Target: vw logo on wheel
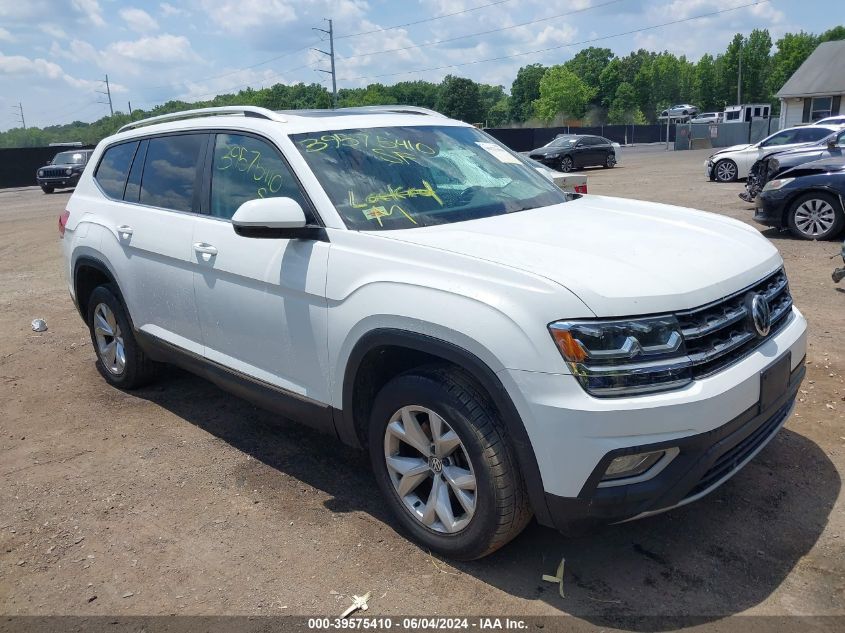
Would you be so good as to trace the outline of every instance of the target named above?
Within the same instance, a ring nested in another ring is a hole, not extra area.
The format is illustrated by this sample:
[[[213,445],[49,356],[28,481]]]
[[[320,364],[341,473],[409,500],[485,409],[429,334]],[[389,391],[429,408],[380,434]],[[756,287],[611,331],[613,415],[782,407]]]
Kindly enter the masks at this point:
[[[443,464],[442,459],[433,455],[429,457],[428,464],[429,468],[436,474],[442,473],[443,468]]]
[[[768,302],[762,294],[750,294],[747,300],[747,307],[751,323],[759,337],[765,337],[770,332],[771,326],[771,317],[770,308]]]

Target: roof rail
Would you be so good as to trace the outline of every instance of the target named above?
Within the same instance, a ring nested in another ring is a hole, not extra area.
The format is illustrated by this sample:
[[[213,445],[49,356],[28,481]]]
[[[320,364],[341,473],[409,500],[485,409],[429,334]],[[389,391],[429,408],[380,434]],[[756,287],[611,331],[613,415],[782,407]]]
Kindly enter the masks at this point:
[[[406,113],[423,114],[433,116],[444,117],[443,114],[435,110],[423,107],[398,104],[400,105],[377,105],[353,107],[349,109],[357,110],[379,112]]]
[[[252,117],[283,122],[287,121],[284,117],[269,109],[253,106],[224,106],[222,107],[212,107],[189,110],[155,116],[126,124],[119,129],[118,133],[144,126],[164,122],[199,117],[219,115],[240,115],[246,117]]]

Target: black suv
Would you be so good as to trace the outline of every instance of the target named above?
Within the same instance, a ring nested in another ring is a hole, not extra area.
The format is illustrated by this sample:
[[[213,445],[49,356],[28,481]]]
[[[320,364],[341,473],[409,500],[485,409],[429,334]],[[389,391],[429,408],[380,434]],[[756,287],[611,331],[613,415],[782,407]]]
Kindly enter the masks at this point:
[[[78,149],[80,150],[64,151],[59,153],[45,166],[38,169],[36,175],[37,183],[45,193],[51,193],[58,188],[64,188],[75,187],[93,151],[89,149]]]
[[[561,134],[546,145],[531,151],[528,157],[558,171],[569,172],[586,166],[600,166],[611,169],[616,163],[615,149],[611,141],[601,136],[569,134]]]

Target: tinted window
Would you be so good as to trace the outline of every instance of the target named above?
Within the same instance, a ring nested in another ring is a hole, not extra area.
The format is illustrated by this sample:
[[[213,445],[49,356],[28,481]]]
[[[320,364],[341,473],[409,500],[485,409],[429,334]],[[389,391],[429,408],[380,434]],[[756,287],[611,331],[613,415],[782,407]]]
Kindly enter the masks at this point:
[[[837,140],[837,145],[841,146],[845,146],[845,130],[838,135]]]
[[[789,130],[780,132],[773,135],[768,139],[761,143],[762,146],[772,146],[789,144],[795,142],[796,130]]]
[[[131,202],[138,202],[139,198],[141,181],[146,153],[149,141],[145,140],[140,143],[134,162],[133,161],[125,191],[124,200]]]
[[[829,135],[831,131],[826,129],[814,128],[806,128],[808,129],[801,130],[797,140],[800,142],[805,142],[817,141]]]
[[[206,137],[203,133],[189,135],[170,136],[150,139],[147,151],[139,201],[143,204],[179,211],[192,211],[196,179],[200,157]]]
[[[85,164],[87,157],[84,152],[63,152],[56,155],[51,163],[57,165],[78,165]]]
[[[215,142],[211,189],[210,212],[212,216],[229,219],[243,203],[256,198],[289,197],[297,201],[307,213],[307,207],[294,177],[276,149],[267,142],[250,136],[231,134],[217,134]]]
[[[111,198],[122,199],[130,166],[138,145],[138,141],[112,146],[106,150],[96,172],[95,179],[106,194]]]

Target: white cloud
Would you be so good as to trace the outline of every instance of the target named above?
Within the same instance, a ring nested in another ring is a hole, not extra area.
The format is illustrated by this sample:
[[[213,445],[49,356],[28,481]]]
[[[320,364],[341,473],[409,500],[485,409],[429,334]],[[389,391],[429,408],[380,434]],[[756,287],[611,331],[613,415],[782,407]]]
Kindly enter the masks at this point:
[[[59,39],[67,39],[68,37],[67,33],[60,27],[54,24],[47,23],[39,25],[40,30],[46,34],[54,38]]]
[[[147,33],[159,29],[158,24],[155,19],[150,16],[146,11],[136,8],[127,8],[120,10],[119,15],[127,24],[129,28],[139,33]]]
[[[298,17],[292,0],[202,0],[203,9],[207,12],[212,21],[224,30],[236,33],[242,33],[253,28],[269,25],[277,26],[295,21]]]
[[[84,15],[86,19],[96,26],[103,27],[106,23],[102,16],[102,10],[97,0],[71,0],[72,5],[76,10]]]
[[[160,6],[160,11],[163,16],[168,17],[182,15],[186,15],[188,12],[183,9],[178,8],[166,2],[162,2],[159,6]]]
[[[182,35],[163,34],[155,37],[145,37],[132,41],[120,41],[111,43],[106,50],[107,55],[116,55],[128,60],[145,63],[180,64],[199,60],[198,56],[193,49],[188,38]]]
[[[7,41],[11,42],[15,39],[9,31],[1,27],[0,28],[0,41]]]
[[[76,78],[66,73],[59,64],[40,58],[33,59],[19,55],[6,56],[0,51],[0,76],[5,75],[18,76],[28,79],[45,79],[52,82],[61,81],[74,88],[90,91],[99,89],[100,83],[96,81]],[[126,87],[121,84],[111,84],[111,92],[127,92]]]

